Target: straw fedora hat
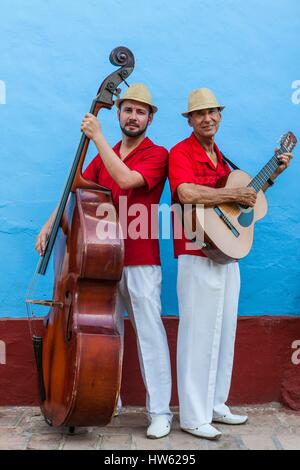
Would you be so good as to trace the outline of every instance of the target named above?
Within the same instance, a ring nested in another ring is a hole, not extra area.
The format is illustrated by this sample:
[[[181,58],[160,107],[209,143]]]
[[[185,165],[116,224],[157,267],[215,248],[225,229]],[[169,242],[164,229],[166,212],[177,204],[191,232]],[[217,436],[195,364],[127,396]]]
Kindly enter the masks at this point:
[[[118,108],[119,108],[121,103],[125,100],[132,100],[147,104],[152,107],[153,113],[157,112],[158,108],[152,103],[152,97],[149,89],[144,84],[140,83],[136,83],[131,85],[126,89],[126,90],[122,97],[116,100],[115,103]]]
[[[210,89],[206,88],[200,88],[195,90],[194,90],[189,94],[188,101],[188,111],[181,114],[185,117],[188,117],[189,113],[198,110],[213,108],[218,108],[223,111],[224,106],[220,105],[217,100],[214,94]]]

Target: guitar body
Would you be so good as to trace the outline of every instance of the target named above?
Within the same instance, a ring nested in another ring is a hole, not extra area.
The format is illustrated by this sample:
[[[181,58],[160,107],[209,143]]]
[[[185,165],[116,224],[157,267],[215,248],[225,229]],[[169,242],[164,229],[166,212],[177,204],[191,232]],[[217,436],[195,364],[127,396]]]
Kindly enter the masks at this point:
[[[221,264],[227,264],[238,260],[247,256],[251,249],[253,242],[255,223],[266,215],[268,207],[267,201],[263,191],[261,189],[257,195],[256,203],[254,207],[245,209],[234,203],[221,204],[216,207],[205,208],[203,213],[203,209],[195,207],[193,217],[193,226],[197,228],[197,240],[203,240],[206,246],[201,248],[205,255],[214,261]],[[245,187],[250,183],[252,177],[246,173],[240,170],[235,170],[226,177],[219,181],[218,187],[230,188]],[[228,223],[224,221],[223,216],[227,217]]]

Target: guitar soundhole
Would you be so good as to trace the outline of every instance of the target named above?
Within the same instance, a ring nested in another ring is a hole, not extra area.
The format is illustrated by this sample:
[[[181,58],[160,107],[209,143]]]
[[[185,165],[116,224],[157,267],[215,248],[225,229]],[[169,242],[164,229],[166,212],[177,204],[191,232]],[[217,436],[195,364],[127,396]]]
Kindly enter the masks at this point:
[[[248,227],[252,224],[253,220],[253,212],[254,214],[253,208],[249,207],[246,209],[241,209],[241,213],[238,218],[238,220],[239,224],[243,227]]]

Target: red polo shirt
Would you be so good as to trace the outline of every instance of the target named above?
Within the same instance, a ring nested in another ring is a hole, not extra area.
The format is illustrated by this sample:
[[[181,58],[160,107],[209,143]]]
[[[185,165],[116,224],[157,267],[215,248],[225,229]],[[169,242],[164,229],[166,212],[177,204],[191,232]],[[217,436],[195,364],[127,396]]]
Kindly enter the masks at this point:
[[[83,176],[87,179],[95,182],[111,190],[113,202],[119,213],[119,200],[120,196],[126,196],[126,201],[128,209],[132,208],[132,213],[127,216],[127,223],[125,228],[130,232],[130,224],[132,223],[131,227],[136,227],[135,233],[140,232],[141,234],[140,238],[132,239],[129,232],[127,238],[124,238],[125,256],[124,265],[160,265],[159,241],[158,238],[151,238],[151,217],[155,227],[158,227],[158,218],[157,211],[151,211],[151,204],[158,204],[163,190],[167,175],[168,159],[168,151],[163,147],[155,145],[147,136],[123,161],[131,170],[138,171],[144,178],[147,184],[142,187],[126,190],[122,190],[112,178],[106,169],[99,155],[96,156],[84,171]],[[147,210],[145,219],[147,228],[144,223],[139,227],[138,220],[141,214],[136,207],[131,207],[135,204],[143,204],[145,209],[143,211]],[[113,149],[116,154],[120,157],[120,152],[121,140]]]
[[[215,144],[214,149],[217,155],[218,162],[216,167],[192,132],[190,137],[182,141],[172,148],[170,152],[169,163],[169,178],[173,202],[178,202],[177,189],[180,184],[185,183],[192,183],[216,188],[218,180],[222,177],[229,174],[231,170],[223,158],[217,146]],[[186,250],[186,243],[190,243],[186,238],[183,231],[182,238],[178,239],[174,239],[174,253],[175,257],[184,254],[205,256],[201,249],[193,250]],[[179,217],[175,212],[174,217]]]

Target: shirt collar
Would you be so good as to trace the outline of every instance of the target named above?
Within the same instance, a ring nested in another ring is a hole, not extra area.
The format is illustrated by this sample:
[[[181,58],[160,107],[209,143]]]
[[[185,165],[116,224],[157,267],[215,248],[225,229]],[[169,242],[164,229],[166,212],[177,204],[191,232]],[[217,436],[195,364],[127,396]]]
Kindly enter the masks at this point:
[[[132,156],[137,152],[141,150],[145,150],[145,149],[153,147],[155,144],[147,137],[145,137],[136,148],[135,148],[127,155],[125,159],[127,160],[128,158]],[[120,140],[113,148],[113,149],[118,156],[120,156],[120,149],[122,141]]]
[[[197,160],[208,163],[213,169],[217,168],[213,163],[212,161],[200,143],[197,139],[193,131],[190,137],[190,139],[193,149],[197,156]],[[218,160],[218,164],[224,164],[224,161],[220,151],[216,144],[214,144],[214,149],[217,155]]]

